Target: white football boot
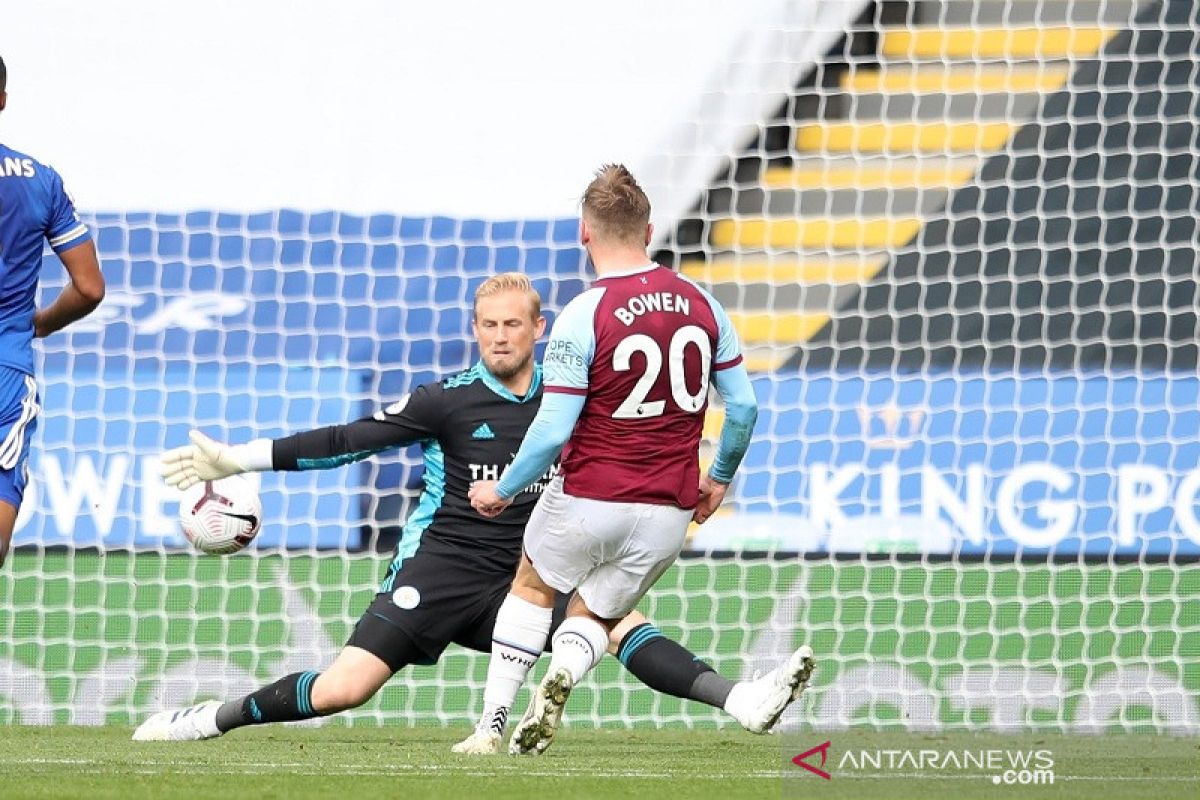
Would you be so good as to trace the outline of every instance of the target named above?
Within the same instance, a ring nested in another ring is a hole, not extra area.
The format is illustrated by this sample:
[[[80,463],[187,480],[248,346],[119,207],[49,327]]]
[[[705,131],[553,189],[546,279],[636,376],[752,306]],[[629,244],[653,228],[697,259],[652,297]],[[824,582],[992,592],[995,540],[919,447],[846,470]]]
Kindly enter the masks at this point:
[[[502,736],[489,730],[482,730],[476,729],[465,739],[452,747],[452,753],[471,755],[491,755],[500,753]]]
[[[514,730],[509,745],[509,753],[513,755],[540,755],[550,746],[560,722],[563,710],[573,688],[573,678],[567,670],[561,668],[548,673],[536,689],[525,714]]]
[[[136,729],[132,737],[133,741],[178,741],[210,739],[222,735],[216,724],[216,712],[222,705],[221,701],[210,700],[191,707],[172,711],[162,711],[151,716]]]
[[[812,649],[806,645],[795,651],[785,663],[756,679],[735,684],[725,704],[725,711],[735,718],[747,731],[757,734],[769,733],[789,704],[800,697],[812,677],[816,665]]]

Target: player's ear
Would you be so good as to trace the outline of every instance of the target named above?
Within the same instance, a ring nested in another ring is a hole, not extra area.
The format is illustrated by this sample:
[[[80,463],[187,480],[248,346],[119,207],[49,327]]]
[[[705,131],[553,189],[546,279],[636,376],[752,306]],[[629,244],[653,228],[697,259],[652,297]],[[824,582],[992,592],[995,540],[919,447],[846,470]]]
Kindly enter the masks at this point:
[[[648,248],[652,240],[653,232],[654,228],[653,224],[648,223],[647,225],[645,237],[645,244]]]
[[[579,238],[581,245],[586,247],[590,242],[592,236],[590,228],[586,220],[581,217]]]
[[[0,92],[0,111],[4,110],[6,106],[7,92]]]
[[[546,318],[539,315],[535,322],[535,338],[540,338],[544,333],[546,326]]]

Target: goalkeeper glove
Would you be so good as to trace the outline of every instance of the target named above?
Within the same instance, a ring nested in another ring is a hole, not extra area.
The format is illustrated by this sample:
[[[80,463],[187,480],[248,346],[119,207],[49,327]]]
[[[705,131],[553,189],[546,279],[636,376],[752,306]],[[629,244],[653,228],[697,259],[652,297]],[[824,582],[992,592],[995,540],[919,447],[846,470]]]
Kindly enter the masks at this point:
[[[193,429],[189,434],[192,444],[167,451],[160,456],[161,475],[169,485],[180,490],[184,490],[202,481],[216,480],[253,470],[270,469],[271,451],[271,439],[256,440],[246,445],[230,446],[216,441]]]

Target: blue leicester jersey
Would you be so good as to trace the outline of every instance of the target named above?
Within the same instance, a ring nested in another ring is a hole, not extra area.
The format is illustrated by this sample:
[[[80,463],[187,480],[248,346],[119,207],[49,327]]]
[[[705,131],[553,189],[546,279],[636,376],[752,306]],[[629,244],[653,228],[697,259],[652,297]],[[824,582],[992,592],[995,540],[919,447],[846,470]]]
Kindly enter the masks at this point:
[[[0,364],[32,375],[34,370],[32,341],[36,295],[45,239],[57,254],[90,240],[90,232],[80,220],[57,172],[26,155],[0,144]]]

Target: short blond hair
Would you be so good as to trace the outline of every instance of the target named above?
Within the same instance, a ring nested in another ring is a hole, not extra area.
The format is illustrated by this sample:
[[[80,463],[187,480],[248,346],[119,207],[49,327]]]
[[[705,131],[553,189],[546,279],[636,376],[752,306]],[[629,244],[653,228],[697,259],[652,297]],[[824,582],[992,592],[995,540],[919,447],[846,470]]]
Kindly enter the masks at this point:
[[[524,292],[531,303],[531,317],[536,320],[541,314],[541,297],[526,274],[515,272],[507,272],[492,276],[485,280],[477,289],[474,296],[474,310],[477,311],[478,303],[481,298],[489,297],[508,291]]]
[[[584,219],[593,227],[598,237],[618,241],[622,243],[644,245],[646,228],[650,221],[651,207],[648,197],[625,166],[618,164],[606,164],[598,170],[582,196],[582,211]]]

